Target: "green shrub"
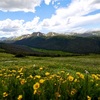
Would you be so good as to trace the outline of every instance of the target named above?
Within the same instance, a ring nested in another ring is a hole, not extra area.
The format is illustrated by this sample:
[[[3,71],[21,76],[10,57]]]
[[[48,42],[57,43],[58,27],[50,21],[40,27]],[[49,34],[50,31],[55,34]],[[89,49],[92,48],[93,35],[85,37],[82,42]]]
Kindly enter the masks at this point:
[[[15,57],[22,58],[20,57],[25,57],[27,55],[23,54],[16,54]]]

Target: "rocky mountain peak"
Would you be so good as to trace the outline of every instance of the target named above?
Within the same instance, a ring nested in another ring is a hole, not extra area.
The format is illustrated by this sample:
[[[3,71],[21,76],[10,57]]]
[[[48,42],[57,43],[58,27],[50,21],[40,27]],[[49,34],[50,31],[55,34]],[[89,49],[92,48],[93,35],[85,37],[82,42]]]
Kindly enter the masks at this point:
[[[44,33],[38,32],[34,32],[30,35],[33,36],[44,36]]]

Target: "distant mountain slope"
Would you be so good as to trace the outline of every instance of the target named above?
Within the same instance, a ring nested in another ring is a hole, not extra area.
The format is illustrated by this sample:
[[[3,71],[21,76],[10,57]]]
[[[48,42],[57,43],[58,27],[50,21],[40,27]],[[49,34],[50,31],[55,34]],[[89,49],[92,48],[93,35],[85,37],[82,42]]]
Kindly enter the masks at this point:
[[[38,52],[37,52],[26,46],[13,44],[0,43],[0,51],[3,52],[14,54],[19,54],[32,55],[38,55],[40,53]]]
[[[11,51],[12,53],[17,51],[18,54],[19,51],[22,52],[30,54],[35,54],[35,53],[37,54],[38,53],[29,48],[36,48],[50,50],[55,50],[60,51],[58,50],[72,53],[81,53],[79,54],[88,53],[100,53],[100,31],[95,31],[93,32],[89,32],[81,34],[73,33],[68,35],[64,34],[59,34],[54,32],[50,32],[47,34],[46,34],[39,32],[34,32],[31,34],[23,35],[19,37],[11,38],[9,38],[6,40],[5,39],[6,38],[1,38],[5,40],[1,42],[7,43],[11,43],[9,44],[2,45],[3,49],[7,51]]]
[[[10,44],[4,43],[0,43],[0,53],[8,53],[13,54],[18,56],[22,56],[20,55],[25,56],[40,56],[47,57],[45,56],[52,57],[56,57],[65,56],[63,57],[68,56],[75,56],[80,54],[75,54],[61,51],[46,50],[44,49],[30,48],[31,47],[20,45]]]
[[[45,33],[38,32],[34,32],[31,34],[22,35],[20,36],[10,37],[6,38],[8,37],[4,37],[0,38],[0,42],[7,43],[12,43],[19,40],[25,39],[31,37],[46,36],[43,34]]]
[[[15,42],[14,44],[23,45],[24,45],[35,48],[39,48],[53,50],[59,50],[68,52],[77,53],[100,53],[100,37],[85,37],[69,36],[51,36],[53,37],[40,36],[36,37],[32,36],[31,37],[20,40]]]
[[[100,36],[100,31],[90,31],[92,32],[87,32],[79,34],[80,33],[74,33],[71,35],[82,37],[89,37]]]
[[[48,37],[59,36],[71,36],[84,37],[89,37],[100,36],[100,31],[90,31],[92,32],[78,33],[69,33],[71,32],[67,33],[66,32],[64,33],[59,33],[53,32],[49,32],[46,34],[39,32],[34,32],[31,34],[27,34],[19,36],[7,37],[0,37],[0,42],[11,43],[15,41],[20,40],[31,37],[37,37],[44,36]]]

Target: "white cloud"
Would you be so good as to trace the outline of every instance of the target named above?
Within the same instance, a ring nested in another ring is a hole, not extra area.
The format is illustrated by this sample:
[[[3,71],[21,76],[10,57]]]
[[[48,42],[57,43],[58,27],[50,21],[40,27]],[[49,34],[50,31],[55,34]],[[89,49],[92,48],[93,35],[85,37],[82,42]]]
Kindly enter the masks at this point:
[[[26,22],[23,26],[24,26],[24,28],[29,30],[33,30],[35,28],[35,29],[39,27],[37,26],[40,18],[39,17],[36,17],[31,21]],[[36,28],[35,27],[36,27]]]
[[[58,1],[60,0],[0,0],[0,10],[3,11],[7,12],[8,11],[13,11],[11,12],[18,11],[31,12],[35,13],[33,12],[35,12],[35,8],[38,6],[40,6],[43,1],[44,1],[46,5],[49,5],[52,1],[52,5],[53,4]]]
[[[100,1],[98,0],[92,0],[93,5],[95,3],[100,3]]]
[[[1,21],[0,22],[0,35],[3,36],[3,35],[8,36],[17,36],[25,34],[30,34],[34,31],[40,31],[41,30],[41,26],[39,24],[39,20],[40,18],[39,17],[35,17],[32,21],[26,22],[23,20],[14,20],[8,19]]]
[[[1,35],[8,36],[12,36],[20,34],[17,32],[22,29],[24,21],[25,20],[17,20],[5,19],[7,20],[0,21],[0,35],[3,36]]]
[[[22,22],[23,24],[24,20],[16,20],[12,21],[11,19],[5,19],[7,20],[0,21],[0,31],[9,32],[15,31],[21,28],[22,26]]]
[[[50,0],[44,0],[45,2],[45,4],[50,5],[48,4],[52,1]]]
[[[99,25],[98,27],[100,27],[100,21],[99,22],[100,14],[91,15],[87,15],[90,13],[99,9],[100,9],[100,2],[95,2],[97,1],[99,0],[97,0],[72,0],[71,4],[67,7],[60,8],[56,10],[55,15],[54,13],[50,19],[44,19],[42,23],[44,23],[41,25],[43,25],[42,27],[46,29],[46,30],[59,32],[72,31],[82,32],[86,31],[90,29],[92,30],[95,29],[91,26],[98,25]]]
[[[18,11],[31,12],[35,12],[35,7],[40,6],[40,5],[42,1],[43,0],[0,0],[0,10],[5,11]]]
[[[52,4],[55,5],[53,4],[59,1],[62,1],[60,0],[52,0]]]
[[[53,6],[56,2],[61,1],[62,0],[44,0],[45,4],[48,5],[49,5],[51,2]],[[58,4],[59,4],[59,3],[58,2]]]
[[[55,14],[53,14],[51,18],[47,18],[41,21],[39,17],[35,17],[33,20],[26,22],[23,20],[14,20],[8,19],[1,21],[0,22],[0,36],[2,33],[2,35],[6,34],[10,36],[13,35],[15,35],[30,34],[34,31],[40,31],[44,32],[46,29],[47,33],[48,31],[63,32],[84,32],[90,30],[95,30],[100,29],[100,13],[95,14],[93,15],[89,15],[89,13],[90,13],[99,9],[100,9],[100,2],[97,1],[99,0],[72,0],[71,4],[69,4],[69,6],[57,9],[55,12]],[[47,1],[45,0],[45,3],[49,5],[50,2],[56,2],[59,0],[53,0]],[[36,4],[36,6],[40,4],[40,2],[39,2],[37,3]],[[7,0],[5,0],[6,2],[7,4]],[[9,2],[9,0],[8,0],[8,4]],[[36,0],[36,3],[37,1],[39,0]],[[34,5],[33,8],[35,7]],[[32,8],[31,10],[33,11]],[[14,1],[16,0],[12,0]],[[29,0],[31,1],[33,0]],[[1,6],[1,2],[0,4]],[[23,9],[23,6],[22,7]]]

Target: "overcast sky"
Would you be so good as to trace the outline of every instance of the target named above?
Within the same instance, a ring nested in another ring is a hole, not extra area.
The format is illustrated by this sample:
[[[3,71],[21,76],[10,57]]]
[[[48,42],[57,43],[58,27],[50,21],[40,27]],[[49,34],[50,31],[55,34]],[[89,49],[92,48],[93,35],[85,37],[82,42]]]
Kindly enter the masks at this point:
[[[100,30],[100,0],[0,0],[0,37],[8,36],[6,37],[12,36],[16,36],[26,34],[30,34],[33,32],[42,31],[40,32],[46,33],[51,31],[53,32],[57,32],[61,33],[66,32],[82,32],[96,30]]]

